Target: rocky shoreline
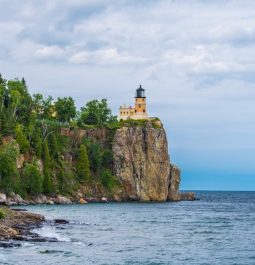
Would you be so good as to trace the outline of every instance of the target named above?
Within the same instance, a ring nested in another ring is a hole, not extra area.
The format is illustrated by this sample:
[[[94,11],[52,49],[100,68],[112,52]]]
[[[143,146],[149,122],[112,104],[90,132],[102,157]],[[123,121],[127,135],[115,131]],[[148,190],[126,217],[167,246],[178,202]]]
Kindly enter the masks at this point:
[[[35,241],[44,240],[40,236],[30,231],[38,227],[45,221],[45,217],[39,214],[30,213],[22,210],[17,211],[11,209],[7,207],[0,207],[0,209],[4,216],[0,220],[0,247],[15,247],[21,245],[16,241]]]
[[[26,209],[11,209],[5,206],[0,208],[0,212],[5,215],[0,220],[0,248],[4,248],[17,247],[21,246],[21,241],[34,242],[58,242],[58,239],[53,237],[43,237],[33,231],[34,229],[42,227],[45,224],[49,222],[53,225],[57,226],[58,225],[64,225],[69,223],[69,221],[62,219],[56,219],[52,221],[47,221],[43,215],[27,212]]]
[[[71,197],[66,197],[61,195],[51,196],[47,196],[40,194],[29,199],[24,199],[18,194],[12,193],[8,196],[4,193],[0,193],[0,205],[10,206],[21,205],[27,205],[46,204],[50,205],[59,204],[77,204],[96,203],[119,202],[136,201],[140,201],[135,198],[124,199],[116,195],[109,197],[86,197],[79,193],[75,196]],[[168,201],[192,201],[196,199],[194,192],[188,192],[182,193],[177,191],[171,193],[171,197],[168,198]]]
[[[121,202],[126,201],[116,196],[109,199],[105,197],[85,197],[79,196],[68,198],[61,195],[57,195],[53,197],[48,197],[42,194],[36,196],[28,200],[24,200],[20,195],[12,193],[8,197],[5,193],[0,193],[0,213],[2,213],[2,218],[0,214],[0,247],[4,248],[21,246],[19,241],[42,242],[57,242],[57,238],[45,238],[32,231],[33,229],[41,227],[44,223],[48,222],[43,215],[27,212],[26,209],[15,208],[11,209],[11,206],[31,205],[40,204],[47,204],[51,205],[56,204],[79,204],[94,203]],[[172,197],[168,200],[175,201],[186,200],[190,201],[195,200],[195,194],[191,192],[182,193],[178,192],[176,194],[172,193]],[[58,225],[67,224],[68,220],[57,219],[59,220],[53,220],[53,225]],[[132,199],[128,200],[132,202]]]

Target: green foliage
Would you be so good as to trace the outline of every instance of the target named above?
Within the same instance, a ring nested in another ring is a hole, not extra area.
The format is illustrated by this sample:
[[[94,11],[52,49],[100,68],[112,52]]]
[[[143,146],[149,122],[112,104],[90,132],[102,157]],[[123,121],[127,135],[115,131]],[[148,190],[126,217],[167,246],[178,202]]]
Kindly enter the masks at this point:
[[[50,193],[52,192],[52,188],[51,169],[51,160],[48,145],[48,143],[46,139],[43,143],[43,152],[44,170],[43,188],[43,191],[46,193]]]
[[[101,153],[101,148],[99,144],[97,143],[89,143],[88,146],[90,166],[93,171],[95,172],[99,172],[101,169],[102,164]]]
[[[43,186],[43,192],[47,194],[48,194],[52,192],[52,182],[50,172],[51,171],[47,168],[45,168],[44,171]]]
[[[102,167],[106,168],[110,168],[112,166],[113,160],[113,154],[111,150],[109,149],[103,149],[102,152],[101,157],[102,163]]]
[[[42,156],[42,150],[43,144],[41,134],[38,132],[36,132],[33,139],[34,146],[35,152],[38,158],[41,158]]]
[[[22,129],[22,126],[18,124],[15,129],[16,139],[16,140],[20,147],[20,151],[23,153],[27,152],[29,148],[29,142],[26,137]]]
[[[42,191],[42,186],[43,178],[35,162],[31,163],[27,163],[24,168],[23,173],[23,184],[26,192],[29,194],[35,195],[41,193]]]
[[[5,218],[6,216],[6,212],[2,209],[0,207],[0,220]]]
[[[79,179],[79,180],[84,181],[88,181],[90,178],[90,165],[87,152],[87,149],[85,145],[81,145],[78,152],[78,160],[76,165],[77,175]]]
[[[74,100],[70,97],[58,98],[55,103],[51,96],[45,97],[41,94],[36,94],[32,96],[28,93],[27,85],[25,79],[15,79],[7,81],[0,75],[0,137],[7,136],[11,138],[15,138],[16,142],[3,146],[0,140],[0,188],[7,192],[20,192],[24,194],[35,194],[39,192],[50,194],[57,191],[70,194],[84,182],[88,182],[92,185],[99,182],[107,188],[105,189],[110,189],[113,183],[110,174],[112,170],[113,158],[111,149],[111,145],[116,129],[123,125],[117,121],[116,116],[113,116],[106,99],[88,101],[77,115]],[[62,135],[61,130],[64,126],[67,128],[77,128],[78,125],[84,128],[92,128],[104,126],[110,128],[107,141],[109,145],[102,147],[97,141],[81,144],[76,157],[78,139]],[[16,162],[19,152],[27,154],[29,158],[34,157],[34,161],[41,158],[44,166],[43,174],[41,174],[38,168],[39,162],[35,162],[27,163],[23,169],[17,169]],[[75,161],[65,161],[66,155],[72,155]]]
[[[16,146],[15,147],[15,142],[14,142],[5,146],[0,149],[0,187],[7,192],[17,191],[19,187],[19,176],[16,165],[16,160],[19,152]]]
[[[100,100],[102,101],[94,100],[90,101],[84,105],[86,106],[81,108],[81,112],[80,117],[78,121],[78,124],[83,125],[88,125],[105,126],[105,125],[113,123],[117,121],[117,117],[112,115],[111,109],[108,106],[107,100],[105,99]]]
[[[61,168],[58,172],[57,174],[58,186],[59,191],[63,194],[72,194],[75,189],[77,184],[73,175],[68,166],[68,164],[63,163],[62,167]]]
[[[55,108],[57,115],[57,120],[61,122],[69,122],[74,118],[75,118],[76,113],[76,109],[74,101],[71,97],[66,97],[62,98],[58,98],[55,104]]]
[[[44,162],[44,166],[45,168],[49,168],[50,166],[51,160],[49,151],[48,142],[46,138],[43,143],[43,157],[42,155]]]
[[[90,166],[95,178],[99,180],[105,188],[109,190],[110,191],[116,184],[117,183],[115,179],[112,175],[113,154],[111,150],[107,148],[103,148],[99,143],[94,142],[86,141],[86,143],[88,150],[89,156]]]
[[[129,119],[127,120],[121,120],[119,123],[119,124],[122,128],[123,126],[130,127],[138,126],[143,127],[148,123],[149,123],[151,122],[145,119],[136,120],[130,119]]]
[[[117,181],[116,180],[109,169],[104,169],[102,172],[101,179],[102,185],[107,189],[110,191],[117,185]]]

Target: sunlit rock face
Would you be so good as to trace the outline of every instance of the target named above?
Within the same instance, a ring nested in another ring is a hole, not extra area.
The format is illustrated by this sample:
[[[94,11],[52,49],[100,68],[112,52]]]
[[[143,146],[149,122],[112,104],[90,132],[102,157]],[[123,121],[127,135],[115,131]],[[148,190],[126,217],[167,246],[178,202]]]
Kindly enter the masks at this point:
[[[163,128],[153,128],[150,123],[143,127],[135,126],[137,127],[123,127],[117,130],[113,142],[114,166],[114,172],[115,174],[121,182],[124,190],[124,195],[126,199],[146,201],[163,201],[167,200],[170,178],[170,168],[171,168],[169,160],[167,139],[165,131]]]

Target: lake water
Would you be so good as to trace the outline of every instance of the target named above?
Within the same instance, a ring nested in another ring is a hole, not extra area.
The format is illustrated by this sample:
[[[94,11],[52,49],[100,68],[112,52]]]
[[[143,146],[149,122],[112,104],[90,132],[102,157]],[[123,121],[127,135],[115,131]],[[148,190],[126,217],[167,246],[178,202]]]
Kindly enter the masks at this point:
[[[162,203],[119,203],[97,204],[63,206],[64,205],[31,206],[25,207],[30,211],[43,214],[49,219],[62,218],[70,220],[70,224],[55,227],[49,224],[36,231],[45,236],[57,237],[60,242],[52,243],[23,243],[21,248],[0,249],[0,264],[13,264],[17,265],[30,264],[66,264],[70,265],[87,264],[144,264],[148,265],[165,264],[178,265],[189,264],[202,264],[207,265],[218,264],[255,265],[255,192],[196,192],[200,200],[192,202]]]

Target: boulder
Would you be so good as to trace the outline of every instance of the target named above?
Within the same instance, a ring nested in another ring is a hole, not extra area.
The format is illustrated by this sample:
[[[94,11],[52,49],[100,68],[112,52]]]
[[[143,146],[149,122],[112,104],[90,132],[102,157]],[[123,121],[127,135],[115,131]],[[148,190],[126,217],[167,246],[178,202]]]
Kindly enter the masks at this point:
[[[170,190],[168,194],[168,201],[180,201],[181,199],[181,195],[179,191],[174,190]]]
[[[12,192],[8,198],[7,199],[6,204],[10,206],[13,205],[27,205],[27,202],[24,200],[22,198],[19,194],[16,194]]]
[[[89,203],[87,201],[82,198],[80,198],[79,201],[80,204],[84,204]]]
[[[121,202],[122,201],[120,197],[121,196],[115,195],[113,197],[113,201],[116,202]]]
[[[180,194],[181,200],[188,201],[192,201],[196,199],[195,197],[195,193],[193,192],[183,192],[181,193]]]
[[[5,204],[7,199],[7,198],[6,194],[2,193],[0,193],[0,204]]]
[[[100,202],[100,199],[99,199],[95,197],[86,197],[85,200],[90,203],[93,202]]]
[[[70,199],[60,195],[59,195],[55,198],[54,202],[57,204],[72,204],[72,201]]]
[[[67,224],[70,222],[64,219],[55,219],[54,222],[56,224]]]
[[[46,204],[47,202],[47,197],[45,195],[41,194],[38,195],[34,197],[33,198],[34,201],[38,204]]]
[[[101,200],[101,202],[103,202],[107,203],[108,201],[109,200],[105,197],[102,197]]]

